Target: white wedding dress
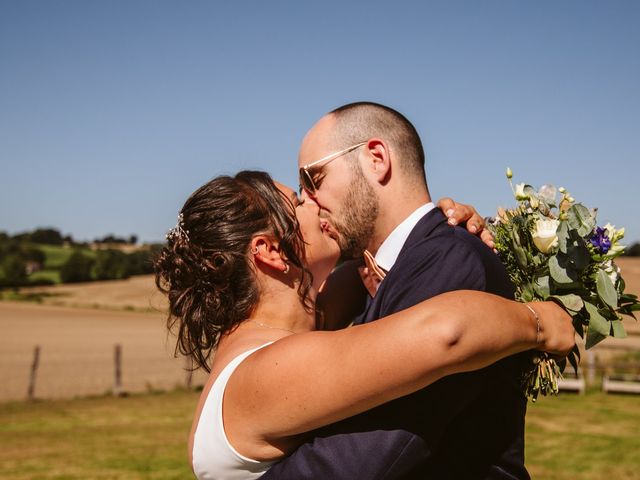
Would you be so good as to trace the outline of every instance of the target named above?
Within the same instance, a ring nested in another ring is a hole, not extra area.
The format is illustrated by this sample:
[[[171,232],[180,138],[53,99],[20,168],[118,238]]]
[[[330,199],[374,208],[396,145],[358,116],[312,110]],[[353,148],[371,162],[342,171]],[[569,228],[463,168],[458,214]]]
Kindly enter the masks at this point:
[[[256,479],[263,475],[274,462],[262,462],[248,458],[237,452],[229,442],[224,430],[222,412],[224,392],[229,379],[240,363],[256,351],[272,343],[268,343],[245,352],[234,358],[221,372],[214,382],[205,400],[194,436],[192,456],[192,465],[194,473],[199,480],[247,480]]]

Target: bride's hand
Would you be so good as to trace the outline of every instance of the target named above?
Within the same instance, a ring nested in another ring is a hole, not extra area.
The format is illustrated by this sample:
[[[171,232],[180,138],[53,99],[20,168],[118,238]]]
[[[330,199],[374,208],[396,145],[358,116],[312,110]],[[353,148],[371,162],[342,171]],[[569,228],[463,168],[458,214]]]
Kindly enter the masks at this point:
[[[555,356],[563,357],[567,355],[575,345],[575,330],[572,321],[572,317],[561,307],[551,301],[544,302],[533,302],[525,304],[534,309],[538,317],[540,328],[540,334],[538,350],[544,351]]]
[[[447,197],[443,197],[437,203],[437,207],[440,208],[447,218],[450,225],[466,224],[467,230],[471,233],[478,236],[488,246],[493,249],[495,245],[492,234],[485,228],[485,222],[473,206],[456,202],[456,201]]]

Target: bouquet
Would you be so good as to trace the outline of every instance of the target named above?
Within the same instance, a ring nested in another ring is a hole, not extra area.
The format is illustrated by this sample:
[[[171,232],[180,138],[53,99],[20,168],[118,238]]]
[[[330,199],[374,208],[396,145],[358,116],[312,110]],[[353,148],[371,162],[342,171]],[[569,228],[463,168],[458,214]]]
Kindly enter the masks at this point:
[[[583,339],[586,333],[586,348],[590,349],[608,336],[620,338],[626,337],[621,315],[633,315],[640,307],[637,296],[625,292],[625,283],[613,259],[625,251],[619,241],[624,237],[624,228],[618,229],[609,224],[599,228],[596,222],[596,209],[590,209],[579,203],[563,188],[556,189],[553,185],[544,185],[537,191],[531,186],[523,183],[512,186],[512,172],[508,168],[507,176],[518,205],[509,210],[499,209],[498,215],[489,227],[495,238],[496,248],[516,289],[516,300],[524,302],[554,300],[564,307],[572,317],[575,330]],[[558,394],[558,382],[568,360],[576,371],[581,353],[576,345],[565,360],[556,361],[545,353],[534,353],[532,367],[524,373],[523,384],[525,395],[535,401],[539,395]]]

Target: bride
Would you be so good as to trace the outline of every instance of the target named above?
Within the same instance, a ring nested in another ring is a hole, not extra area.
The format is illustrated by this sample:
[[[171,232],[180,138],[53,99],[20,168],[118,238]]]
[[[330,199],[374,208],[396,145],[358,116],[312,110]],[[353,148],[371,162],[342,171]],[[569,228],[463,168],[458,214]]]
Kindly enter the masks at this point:
[[[357,414],[420,389],[445,376],[486,366],[512,354],[534,348],[564,355],[573,346],[574,334],[570,316],[552,302],[522,304],[482,292],[460,291],[442,294],[401,312],[367,324],[335,331],[316,331],[316,294],[341,255],[337,244],[324,228],[313,201],[301,201],[293,190],[273,182],[267,173],[244,171],[233,177],[221,176],[207,183],[191,195],[180,212],[178,225],[168,234],[168,241],[156,263],[156,284],[168,296],[170,308],[168,326],[177,332],[177,350],[193,359],[195,364],[210,373],[195,412],[189,445],[190,462],[198,479],[250,479],[260,477],[272,463],[294,451],[313,430]]]

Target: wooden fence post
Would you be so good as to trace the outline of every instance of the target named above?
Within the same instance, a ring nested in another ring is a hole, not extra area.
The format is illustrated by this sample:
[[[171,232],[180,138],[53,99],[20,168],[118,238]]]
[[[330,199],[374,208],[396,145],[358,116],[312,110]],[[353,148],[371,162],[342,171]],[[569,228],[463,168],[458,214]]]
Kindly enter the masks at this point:
[[[113,396],[123,396],[122,385],[122,349],[120,344],[115,344],[114,357],[115,368],[114,372],[115,374],[114,381]]]
[[[38,366],[39,368],[40,346],[36,344],[34,351],[33,361],[31,367],[30,374],[30,378],[28,388],[28,392],[27,392],[29,400],[33,400],[35,395],[35,388]]]

